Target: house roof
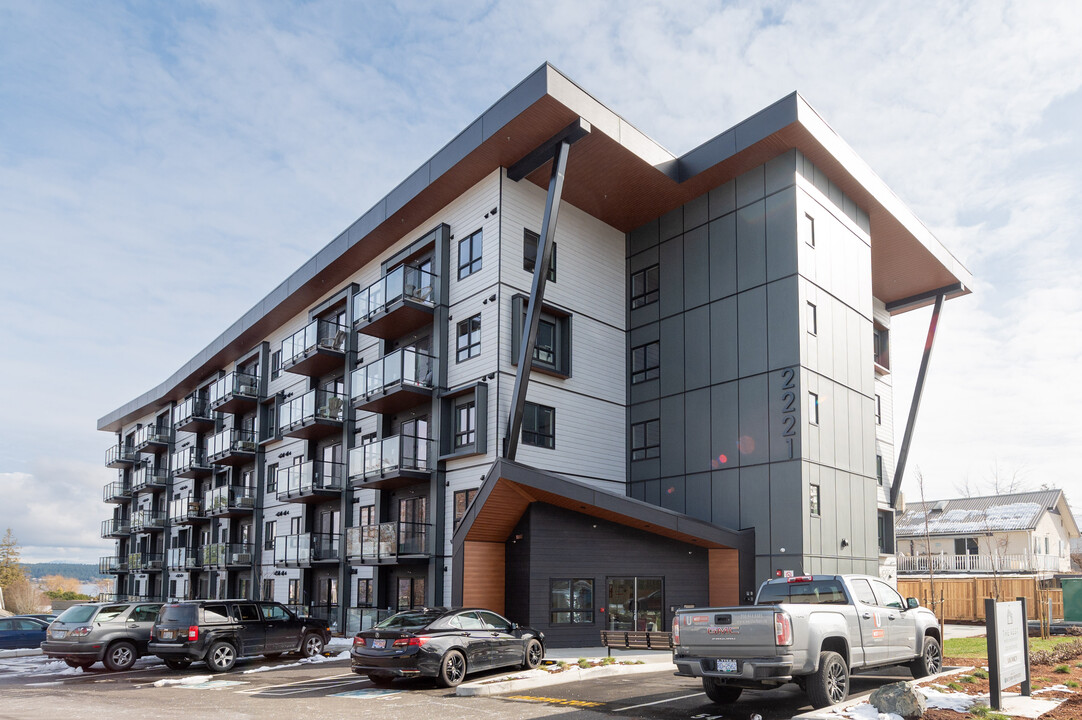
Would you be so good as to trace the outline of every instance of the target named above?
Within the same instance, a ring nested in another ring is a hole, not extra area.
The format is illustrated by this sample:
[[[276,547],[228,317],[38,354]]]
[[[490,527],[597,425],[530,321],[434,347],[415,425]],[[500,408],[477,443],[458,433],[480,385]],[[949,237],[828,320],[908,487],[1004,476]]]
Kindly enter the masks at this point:
[[[941,536],[948,535],[983,534],[992,532],[1022,531],[1035,529],[1043,515],[1048,512],[1060,515],[1069,537],[1079,537],[1079,531],[1062,490],[1055,489],[1033,492],[951,499],[907,504],[905,512],[898,516],[895,526],[896,538],[923,536],[926,531],[931,535]]]
[[[796,147],[818,169],[815,186],[832,197],[841,192],[867,212],[872,238],[872,292],[893,315],[932,303],[936,292],[945,289],[949,297],[970,293],[971,276],[965,268],[798,93],[792,93],[681,156],[675,156],[597,100],[546,62],[523,80],[164,382],[97,420],[98,430],[115,431],[189,394],[200,383],[254,347],[284,322],[303,312],[331,292],[339,290],[351,275],[493,171],[511,166],[573,122],[584,120],[592,129],[569,154],[562,199],[625,233]],[[551,161],[529,174],[525,180],[546,188]]]

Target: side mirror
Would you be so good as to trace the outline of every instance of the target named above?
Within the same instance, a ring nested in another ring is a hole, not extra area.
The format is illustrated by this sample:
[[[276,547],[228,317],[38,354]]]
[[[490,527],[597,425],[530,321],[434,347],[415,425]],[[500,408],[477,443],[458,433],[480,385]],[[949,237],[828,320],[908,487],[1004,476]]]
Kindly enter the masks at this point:
[[[513,632],[519,630],[519,626],[520,627],[518,623],[512,622],[511,625],[511,631]]]
[[[907,605],[907,609],[911,609],[918,608],[920,605],[918,600],[913,597],[909,597],[906,601]]]

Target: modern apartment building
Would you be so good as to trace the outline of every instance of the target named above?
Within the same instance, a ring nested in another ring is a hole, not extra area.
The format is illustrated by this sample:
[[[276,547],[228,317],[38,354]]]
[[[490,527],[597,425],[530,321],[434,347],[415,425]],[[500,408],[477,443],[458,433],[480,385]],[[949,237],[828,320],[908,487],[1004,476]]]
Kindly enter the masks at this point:
[[[101,532],[116,541],[116,553],[101,561],[122,594],[160,598],[231,596],[274,598],[353,630],[388,611],[422,605],[479,604],[545,630],[553,643],[594,644],[600,628],[666,627],[674,605],[742,602],[763,578],[778,572],[879,572],[881,558],[892,556],[894,463],[888,328],[893,315],[969,292],[969,274],[797,93],[788,96],[679,158],[666,151],[547,64],[518,85],[162,384],[100,419],[98,428],[116,435],[105,462],[119,473],[104,493],[113,510]]]

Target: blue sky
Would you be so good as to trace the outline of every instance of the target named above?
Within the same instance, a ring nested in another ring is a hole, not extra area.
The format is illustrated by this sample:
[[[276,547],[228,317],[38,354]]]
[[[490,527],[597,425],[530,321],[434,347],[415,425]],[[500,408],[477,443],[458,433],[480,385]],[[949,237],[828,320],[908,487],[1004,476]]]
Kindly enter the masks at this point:
[[[674,153],[682,153],[792,91],[798,89],[972,272],[976,292],[946,306],[909,467],[922,470],[928,497],[953,496],[964,482],[978,488],[994,475],[1065,488],[1071,500],[1082,504],[1079,356],[1082,352],[1081,216],[1082,14],[1074,3],[953,2],[599,3],[571,1],[415,3],[277,2],[71,3],[0,1],[0,431],[0,529],[12,526],[28,560],[95,560],[112,546],[99,538],[101,488],[115,474],[101,466],[109,436],[94,429],[97,418],[163,380],[545,59]],[[893,360],[899,442],[929,315],[922,310],[895,319]]]

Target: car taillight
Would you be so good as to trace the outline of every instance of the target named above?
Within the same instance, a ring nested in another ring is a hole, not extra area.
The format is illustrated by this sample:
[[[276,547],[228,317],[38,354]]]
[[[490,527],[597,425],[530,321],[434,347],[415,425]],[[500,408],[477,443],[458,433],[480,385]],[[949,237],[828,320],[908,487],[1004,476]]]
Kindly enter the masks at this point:
[[[69,636],[72,637],[84,637],[89,635],[92,630],[92,626],[80,626],[70,631]]]
[[[187,636],[189,641],[193,642],[198,641],[199,637],[199,629],[198,625],[192,625],[194,626],[189,626]]]
[[[362,647],[366,646],[366,642],[364,638],[359,636],[355,636],[353,640],[353,646],[358,648],[358,646]]]
[[[785,613],[779,612],[774,613],[774,620],[776,639],[776,645],[781,646],[786,646],[791,645],[793,641],[791,621],[789,616]]]
[[[673,618],[672,629],[673,641],[674,645],[678,645],[680,641],[679,628],[679,616]]]
[[[401,638],[395,640],[392,646],[395,647],[422,646],[430,639],[428,637],[421,636],[417,637]]]

